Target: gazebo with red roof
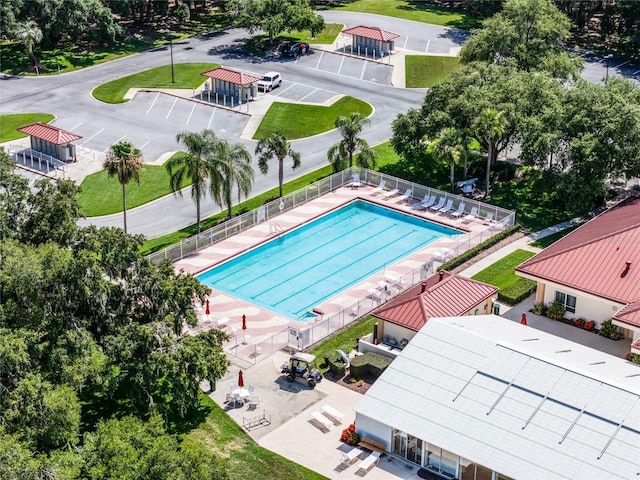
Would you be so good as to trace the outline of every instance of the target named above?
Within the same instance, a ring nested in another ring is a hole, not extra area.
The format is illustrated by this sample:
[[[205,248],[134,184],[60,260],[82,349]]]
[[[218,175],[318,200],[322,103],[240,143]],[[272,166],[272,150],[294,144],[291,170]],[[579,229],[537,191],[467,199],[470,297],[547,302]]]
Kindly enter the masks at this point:
[[[76,147],[72,142],[80,139],[83,137],[74,133],[40,122],[38,122],[18,128],[17,130],[30,136],[30,141],[31,149],[37,152],[43,153],[59,160],[67,162],[76,160]]]
[[[383,28],[358,25],[344,30],[341,33],[352,36],[352,48],[357,51],[359,48],[361,53],[372,52],[375,57],[377,53],[383,52],[388,56],[395,47],[394,39],[400,36],[398,34],[381,29]]]
[[[261,78],[242,72],[222,67],[221,67],[201,73],[212,81],[208,85],[211,92],[223,95],[227,95],[237,100],[239,99],[246,101],[257,96],[258,89],[256,84]]]

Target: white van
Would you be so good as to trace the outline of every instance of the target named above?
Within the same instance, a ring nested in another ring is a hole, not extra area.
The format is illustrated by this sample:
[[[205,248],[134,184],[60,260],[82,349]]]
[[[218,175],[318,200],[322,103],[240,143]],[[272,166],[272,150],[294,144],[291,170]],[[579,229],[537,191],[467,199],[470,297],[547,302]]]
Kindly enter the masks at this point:
[[[261,80],[258,81],[258,90],[269,92],[274,88],[280,87],[281,83],[281,75],[277,72],[268,72],[263,76]]]

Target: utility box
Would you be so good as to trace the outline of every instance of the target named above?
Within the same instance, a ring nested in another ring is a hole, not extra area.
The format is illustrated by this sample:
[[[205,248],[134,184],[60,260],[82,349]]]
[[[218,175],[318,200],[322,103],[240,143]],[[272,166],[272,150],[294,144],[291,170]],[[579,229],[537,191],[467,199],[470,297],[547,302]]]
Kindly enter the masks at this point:
[[[496,302],[496,303],[493,304],[493,314],[498,315],[500,315],[500,304]]]

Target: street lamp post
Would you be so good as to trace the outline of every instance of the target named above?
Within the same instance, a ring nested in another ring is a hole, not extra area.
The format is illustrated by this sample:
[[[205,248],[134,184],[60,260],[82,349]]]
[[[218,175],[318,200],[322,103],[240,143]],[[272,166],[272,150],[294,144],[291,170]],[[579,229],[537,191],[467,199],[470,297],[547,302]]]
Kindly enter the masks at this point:
[[[605,79],[605,83],[609,82],[608,81],[609,73],[608,75],[609,69],[609,64],[608,60],[612,58],[613,56],[613,54],[609,54],[604,57],[604,58],[606,61],[606,70]]]
[[[172,83],[175,83],[174,70],[173,51],[172,44],[172,40],[171,35],[169,39],[170,47],[171,69],[171,77]]]

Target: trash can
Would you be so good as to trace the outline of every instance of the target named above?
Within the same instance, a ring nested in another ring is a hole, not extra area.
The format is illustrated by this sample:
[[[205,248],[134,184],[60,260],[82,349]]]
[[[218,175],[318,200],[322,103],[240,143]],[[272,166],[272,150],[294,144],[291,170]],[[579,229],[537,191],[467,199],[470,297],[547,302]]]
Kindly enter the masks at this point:
[[[496,303],[493,304],[493,314],[498,315],[500,315],[500,304],[496,302]]]

